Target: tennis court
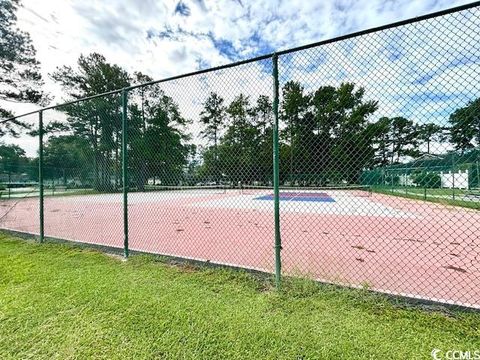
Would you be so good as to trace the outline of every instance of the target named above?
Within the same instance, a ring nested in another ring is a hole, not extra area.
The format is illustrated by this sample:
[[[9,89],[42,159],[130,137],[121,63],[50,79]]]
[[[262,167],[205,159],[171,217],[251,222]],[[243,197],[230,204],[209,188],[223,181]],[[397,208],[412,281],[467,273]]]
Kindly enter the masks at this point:
[[[480,213],[474,210],[374,193],[361,189],[280,189],[283,271],[287,274],[307,276],[323,281],[378,290],[383,292],[470,306],[480,307]],[[273,248],[274,243],[273,193],[270,188],[209,188],[167,187],[158,191],[129,193],[128,198],[128,210],[130,249],[135,250],[271,272],[274,268]],[[123,248],[122,194],[100,194],[45,197],[45,235],[51,237]],[[4,200],[0,205],[1,228],[35,234],[39,233],[38,198]]]

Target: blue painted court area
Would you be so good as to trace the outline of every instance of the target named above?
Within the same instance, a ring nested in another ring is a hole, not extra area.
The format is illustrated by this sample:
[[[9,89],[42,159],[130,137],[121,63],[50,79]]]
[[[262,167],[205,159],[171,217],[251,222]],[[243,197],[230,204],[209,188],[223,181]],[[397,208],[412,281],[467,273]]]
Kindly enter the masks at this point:
[[[279,197],[280,201],[296,201],[317,202],[336,202],[333,198],[326,193],[322,192],[280,192]],[[274,200],[274,195],[272,194],[256,197],[255,200]]]

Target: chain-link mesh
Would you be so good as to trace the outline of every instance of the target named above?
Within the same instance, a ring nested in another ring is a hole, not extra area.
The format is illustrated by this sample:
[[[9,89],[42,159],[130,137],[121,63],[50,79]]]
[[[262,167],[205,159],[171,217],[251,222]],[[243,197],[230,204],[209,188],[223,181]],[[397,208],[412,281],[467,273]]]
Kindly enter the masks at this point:
[[[282,131],[280,175],[282,184],[291,188],[282,191],[280,196],[284,268],[286,272],[306,274],[323,281],[366,287],[380,291],[448,302],[479,305],[480,293],[480,196],[478,170],[480,130],[479,36],[480,10],[476,8],[286,54],[279,57]]]
[[[38,135],[38,113],[17,119],[12,124],[3,124],[0,128],[1,140],[8,139],[8,141],[0,141],[0,228],[23,232],[39,236],[39,197],[38,174],[38,160],[37,156],[39,142]]]
[[[480,308],[480,94],[479,72],[480,68],[480,8],[471,7],[467,9],[282,53],[276,56],[168,80],[131,87],[119,92],[43,110],[43,156],[44,222],[45,236],[114,247],[133,250],[280,273],[280,247],[283,274],[309,277],[325,282],[372,289],[381,292]],[[0,174],[1,227],[36,234],[40,233],[38,155],[35,149],[22,164],[2,148]],[[279,112],[271,111],[276,88],[279,94]],[[33,119],[33,128],[32,136],[38,136],[38,121]],[[276,225],[276,202],[279,206],[280,227]],[[272,155],[278,149],[279,161],[274,163]],[[279,87],[272,79],[278,72]],[[279,184],[274,183],[277,168]]]
[[[81,242],[123,248],[122,187],[121,137],[122,133],[122,110],[120,94],[113,94],[71,104],[45,111],[43,115],[44,121],[44,180],[45,202],[44,206],[45,228],[45,236]]]
[[[272,243],[273,233],[273,220],[268,202],[255,202],[255,195],[242,192],[243,188],[254,185],[272,185],[272,100],[273,86],[271,78],[272,64],[270,59],[215,72],[185,77],[176,80],[138,88],[129,92],[128,123],[128,175],[130,182],[128,204],[130,249],[138,250],[268,271],[273,271]]]

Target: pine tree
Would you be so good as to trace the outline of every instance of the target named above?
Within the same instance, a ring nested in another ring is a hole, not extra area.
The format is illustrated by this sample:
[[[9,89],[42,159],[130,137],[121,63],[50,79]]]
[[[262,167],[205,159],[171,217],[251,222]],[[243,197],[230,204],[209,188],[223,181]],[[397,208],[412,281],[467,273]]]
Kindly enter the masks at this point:
[[[47,100],[41,89],[43,83],[39,68],[39,63],[36,58],[36,52],[28,33],[21,31],[17,26],[17,18],[16,14],[20,4],[20,0],[0,0],[0,100],[11,102],[24,102],[40,104]],[[18,137],[20,129],[29,127],[29,125],[19,120],[14,120],[0,124],[0,136],[7,134]],[[7,118],[13,116],[12,112],[0,106],[0,118]]]

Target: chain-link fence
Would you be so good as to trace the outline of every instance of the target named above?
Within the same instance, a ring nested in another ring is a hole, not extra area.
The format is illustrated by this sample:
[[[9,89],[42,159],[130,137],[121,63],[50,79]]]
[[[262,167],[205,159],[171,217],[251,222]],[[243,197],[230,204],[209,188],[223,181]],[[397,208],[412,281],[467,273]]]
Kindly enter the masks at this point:
[[[476,4],[461,8],[235,64],[140,85],[41,110],[40,121],[28,129],[40,148],[26,160],[18,161],[3,151],[0,172],[1,227],[48,237],[107,246],[120,249],[140,251],[276,273],[278,285],[282,274],[308,277],[325,282],[371,289],[379,292],[480,308],[480,46],[480,8]]]
[[[37,153],[39,144],[38,131],[38,114],[31,114],[1,125],[0,130],[1,139],[0,144],[0,228],[35,234],[40,233],[39,200],[40,191],[39,182],[39,173],[38,158],[28,157],[24,149],[28,147],[32,149],[31,154]],[[8,142],[3,140],[9,137]]]

